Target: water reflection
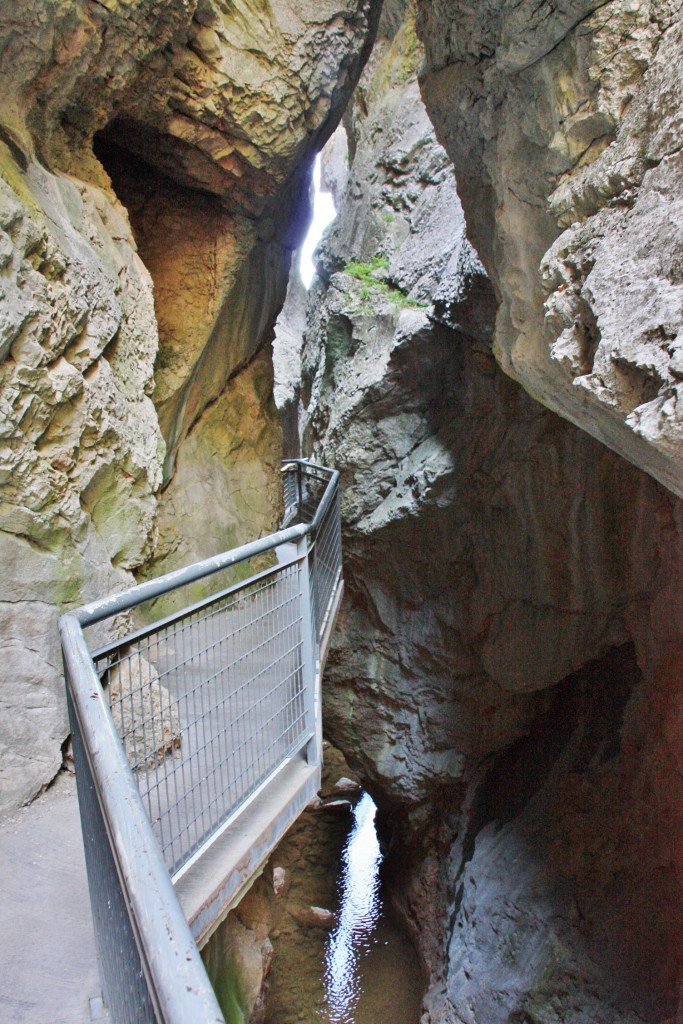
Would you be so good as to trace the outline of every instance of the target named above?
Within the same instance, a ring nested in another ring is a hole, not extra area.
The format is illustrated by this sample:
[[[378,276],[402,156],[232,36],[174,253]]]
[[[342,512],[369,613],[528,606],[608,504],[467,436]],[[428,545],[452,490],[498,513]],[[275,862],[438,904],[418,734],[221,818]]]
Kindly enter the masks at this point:
[[[333,1024],[354,1024],[354,1010],[361,993],[360,961],[373,945],[375,928],[381,911],[381,899],[379,893],[379,867],[382,859],[375,827],[376,806],[368,794],[364,794],[353,810],[355,821],[342,856],[342,872],[340,880],[341,900],[338,924],[330,936],[325,955],[325,985],[328,1020]]]

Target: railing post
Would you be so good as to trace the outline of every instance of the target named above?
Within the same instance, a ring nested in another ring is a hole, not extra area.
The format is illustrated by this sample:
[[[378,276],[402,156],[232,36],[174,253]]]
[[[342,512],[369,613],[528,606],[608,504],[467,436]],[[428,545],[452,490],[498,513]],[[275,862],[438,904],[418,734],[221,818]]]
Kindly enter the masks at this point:
[[[313,736],[307,746],[307,759],[309,764],[320,764],[322,752],[322,734],[320,698],[317,667],[318,658],[317,639],[312,601],[311,560],[312,553],[309,542],[309,537],[306,535],[299,540],[297,547],[301,560],[300,587],[302,643],[302,669],[306,714]]]
[[[301,464],[297,463],[296,467],[297,479],[298,501],[299,516],[302,516],[303,504],[302,481],[302,471]]]

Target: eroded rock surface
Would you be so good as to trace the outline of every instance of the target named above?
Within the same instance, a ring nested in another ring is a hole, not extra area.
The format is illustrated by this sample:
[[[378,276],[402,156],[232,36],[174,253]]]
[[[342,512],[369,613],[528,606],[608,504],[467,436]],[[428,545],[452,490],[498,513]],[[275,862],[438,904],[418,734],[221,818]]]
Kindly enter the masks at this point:
[[[668,950],[680,921],[680,894],[673,847],[661,837],[661,823],[670,813],[666,779],[667,741],[652,729],[651,711],[662,706],[656,684],[641,679],[631,645],[626,645],[562,682],[554,691],[550,707],[524,738],[499,757],[475,796],[467,836],[456,851],[461,858],[455,877],[456,920],[449,946],[445,993],[457,1020],[508,1022],[525,1015],[537,1021],[610,1022],[658,1021],[675,1018],[680,965]]]
[[[362,80],[354,110],[349,179],[339,221],[329,234],[320,259],[321,280],[309,310],[301,393],[305,414],[304,449],[342,472],[346,598],[328,665],[325,704],[328,729],[377,798],[399,842],[389,871],[431,975],[427,1020],[473,1024],[496,1022],[660,1021],[676,1014],[681,975],[678,941],[682,914],[679,726],[682,700],[676,665],[683,649],[681,505],[650,477],[538,403],[500,371],[492,350],[495,309],[493,290],[467,240],[450,166],[413,99],[414,74],[402,75],[413,32],[409,16],[396,36],[384,39]]]
[[[285,302],[276,323],[273,347],[273,362],[274,378],[273,397],[277,410],[282,433],[283,455],[287,458],[300,457],[299,416],[299,399],[301,383],[301,353],[306,324],[306,313],[308,294],[296,264],[298,253],[293,262]]]
[[[28,800],[56,774],[67,729],[56,627],[58,612],[133,581],[130,574],[174,567],[198,550],[184,530],[195,531],[203,513],[208,523],[220,523],[226,503],[230,509],[223,531],[202,530],[203,542],[228,536],[240,542],[275,524],[277,512],[270,486],[256,503],[255,486],[242,488],[232,440],[225,438],[209,452],[218,412],[234,424],[238,408],[264,422],[262,438],[245,442],[246,463],[272,439],[263,365],[250,366],[267,344],[285,292],[291,250],[297,243],[306,209],[310,156],[336,127],[372,39],[379,10],[368,0],[223,4],[212,0],[19,2],[0,10],[0,387],[2,450],[3,657],[1,807]],[[164,545],[156,562],[158,494],[167,484],[161,516]],[[194,474],[182,452],[186,441],[200,468]],[[205,487],[209,463],[214,472],[214,488]],[[275,444],[265,467],[278,459]]]
[[[496,356],[503,368],[544,404],[573,421],[679,494],[683,493],[681,446],[683,430],[680,360],[683,319],[681,200],[682,191],[680,73],[683,33],[680,2],[669,0],[647,2],[579,0],[571,3],[420,3],[419,31],[428,52],[422,83],[423,97],[442,141],[454,163],[471,239],[494,283],[501,303],[496,324]]]
[[[244,370],[229,382],[218,399],[206,409],[191,431],[180,450],[173,479],[159,497],[158,520],[159,537],[152,566],[154,575],[194,562],[271,532],[274,527],[274,513],[281,505],[281,434],[272,397],[273,377],[270,351],[261,351]],[[153,617],[158,618],[180,603],[180,607],[215,592],[216,580],[211,578],[153,604]],[[255,563],[249,562],[249,572],[256,571]]]
[[[6,244],[2,273],[4,360],[0,366],[2,492],[0,557],[3,579],[3,627],[1,633],[3,670],[1,788],[3,808],[28,800],[58,771],[67,727],[57,622],[59,611],[119,587],[151,553],[155,537],[156,492],[160,483],[164,447],[150,394],[157,340],[151,281],[136,252],[125,211],[109,192],[71,178],[53,176],[37,163],[21,174],[10,151],[0,143],[0,188]]]

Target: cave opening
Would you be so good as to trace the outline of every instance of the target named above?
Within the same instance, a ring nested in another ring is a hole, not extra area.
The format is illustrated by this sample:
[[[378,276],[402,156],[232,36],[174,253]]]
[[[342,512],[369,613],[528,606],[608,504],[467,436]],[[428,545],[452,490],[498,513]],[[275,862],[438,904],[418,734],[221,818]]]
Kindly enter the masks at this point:
[[[188,404],[183,380],[202,362],[202,350],[234,282],[224,279],[226,260],[242,250],[248,255],[248,241],[236,230],[235,219],[225,209],[218,196],[181,175],[179,180],[166,173],[166,169],[146,160],[134,125],[122,120],[97,133],[94,139],[94,152],[109,176],[115,193],[127,212],[140,257],[154,284],[154,298],[159,344],[155,367],[154,401],[168,450],[165,469],[165,483],[173,473],[177,449],[201,406],[201,400],[194,398],[189,421],[180,407]],[[207,397],[215,397],[215,391],[207,384]]]

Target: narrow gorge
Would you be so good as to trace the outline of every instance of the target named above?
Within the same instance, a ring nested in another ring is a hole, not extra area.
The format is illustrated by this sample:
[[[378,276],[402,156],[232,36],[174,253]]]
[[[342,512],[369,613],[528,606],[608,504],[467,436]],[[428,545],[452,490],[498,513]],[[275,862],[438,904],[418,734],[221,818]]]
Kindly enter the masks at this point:
[[[0,807],[5,814],[42,796],[71,756],[57,622],[67,609],[274,531],[280,518],[280,460],[304,457],[340,471],[345,593],[323,680],[324,733],[377,804],[384,897],[413,945],[424,985],[421,1024],[676,1024],[683,1013],[683,186],[683,8],[679,0],[479,0],[52,0],[0,5],[0,525],[2,673]],[[279,928],[267,879],[286,855],[306,873],[304,818],[228,925],[250,950],[257,977],[239,1012],[254,1024],[290,1024],[285,984],[268,1016],[268,969]],[[297,260],[310,217],[312,160],[321,151],[322,183],[338,210],[314,257],[317,275],[306,292]]]

